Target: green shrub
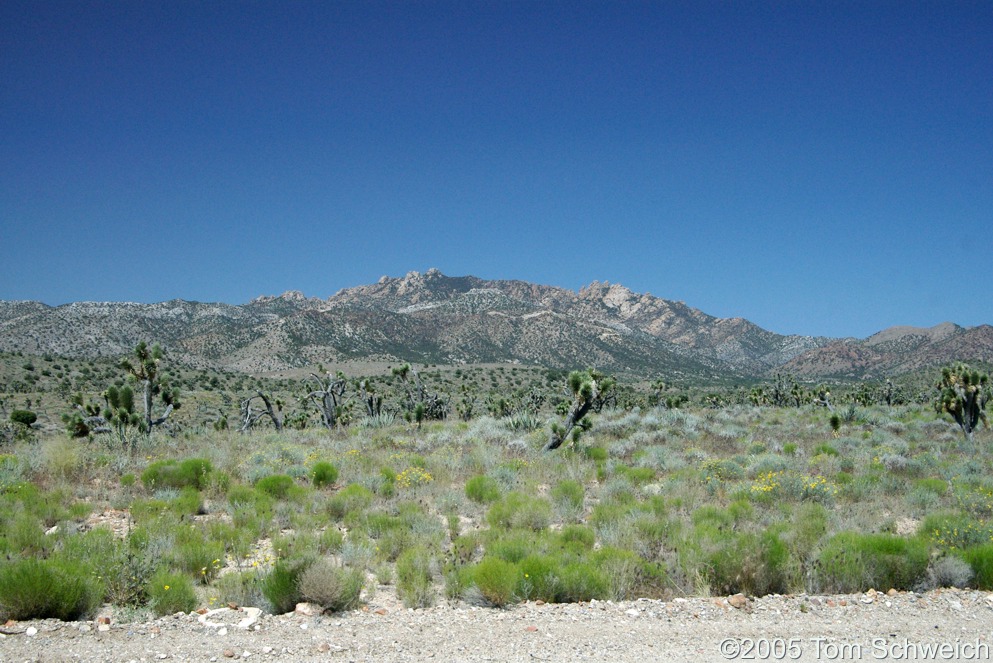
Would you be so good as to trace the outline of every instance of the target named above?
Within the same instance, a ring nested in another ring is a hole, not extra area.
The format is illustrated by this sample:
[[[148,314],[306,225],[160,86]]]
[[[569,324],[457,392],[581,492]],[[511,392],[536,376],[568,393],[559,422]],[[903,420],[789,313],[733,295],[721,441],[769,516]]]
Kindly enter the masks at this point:
[[[560,482],[553,487],[551,491],[551,495],[553,502],[560,512],[570,514],[580,514],[584,508],[585,490],[582,484],[578,481],[566,479]]]
[[[347,486],[332,497],[328,502],[327,508],[330,516],[336,520],[341,520],[350,513],[360,513],[370,506],[374,497],[373,493],[362,485],[353,483]]]
[[[823,548],[818,558],[820,566],[820,583],[822,591],[845,593],[864,591],[870,588],[907,590],[911,589],[924,579],[929,564],[929,549],[926,541],[919,538],[908,538],[887,534],[861,534],[850,532],[842,532],[832,537]]]
[[[285,614],[293,611],[297,603],[301,601],[301,594],[299,586],[299,580],[303,573],[310,566],[311,560],[298,558],[291,560],[280,560],[266,573],[261,577],[260,584],[262,593],[270,604],[271,610],[274,614]]]
[[[559,600],[563,602],[573,602],[588,601],[595,598],[600,599],[608,599],[610,594],[609,590],[610,584],[606,572],[591,561],[576,561],[568,563],[561,567]]]
[[[37,415],[35,412],[27,410],[17,409],[12,411],[9,417],[9,420],[14,423],[26,426],[30,426],[37,421]]]
[[[377,486],[377,492],[382,496],[388,498],[393,497],[396,493],[396,484],[398,475],[396,471],[389,467],[384,467],[380,469],[380,480]]]
[[[338,468],[331,463],[326,461],[319,461],[313,465],[310,473],[313,486],[317,488],[322,488],[331,486],[338,480]]]
[[[483,475],[479,475],[469,479],[466,483],[465,488],[465,493],[468,498],[478,503],[485,504],[489,504],[494,502],[500,498],[500,487],[496,480],[490,477]]]
[[[574,546],[580,549],[592,550],[595,543],[595,534],[593,530],[586,526],[573,524],[565,526],[559,534],[559,539],[566,547],[570,547]]]
[[[551,521],[551,508],[548,502],[540,498],[532,497],[516,491],[508,494],[501,500],[492,505],[487,514],[487,521],[492,527],[509,529],[514,528],[524,528],[539,531],[546,529]]]
[[[267,476],[259,479],[255,484],[255,489],[278,500],[286,498],[295,484],[293,478],[285,474],[276,474]]]
[[[710,558],[708,566],[708,578],[712,591],[719,595],[735,594],[739,592],[755,596],[761,596],[772,593],[785,594],[789,588],[789,568],[790,556],[788,547],[773,530],[768,530],[760,534],[748,533],[725,539],[720,547]]]
[[[321,554],[332,554],[340,551],[344,540],[344,537],[341,531],[334,527],[329,526],[321,534],[318,539],[318,549]]]
[[[923,521],[919,529],[920,533],[942,548],[951,549],[964,549],[988,543],[993,539],[993,524],[979,520],[970,515],[956,512],[945,512],[928,515]]]
[[[421,608],[433,605],[435,598],[431,574],[432,556],[429,550],[423,546],[415,546],[404,551],[397,560],[397,578],[396,585],[397,591],[404,605],[409,608]]]
[[[606,546],[592,553],[590,560],[607,578],[606,597],[613,600],[624,600],[644,597],[661,596],[665,589],[667,577],[664,566],[657,564],[647,563],[631,550],[622,549]]]
[[[187,574],[201,584],[207,585],[214,579],[224,564],[225,550],[223,542],[214,540],[208,540],[200,530],[183,530],[182,535],[178,539],[169,554],[174,568]]]
[[[213,585],[211,591],[212,605],[224,605],[231,603],[241,606],[258,606],[264,604],[265,598],[261,588],[261,580],[259,574],[254,570],[227,574],[218,578]]]
[[[99,583],[79,565],[49,560],[26,559],[8,563],[0,567],[0,620],[22,620],[53,618],[70,621],[91,617],[102,602],[102,592]]]
[[[654,469],[647,467],[636,467],[618,466],[619,474],[625,477],[634,485],[639,486],[650,482],[655,479],[656,473]]]
[[[213,469],[209,460],[201,458],[190,458],[182,461],[171,459],[154,462],[148,466],[141,476],[142,483],[149,489],[174,488],[179,489],[187,487],[192,487],[200,490],[207,486],[209,476]]]
[[[498,557],[486,556],[473,568],[472,577],[475,585],[487,602],[496,607],[502,607],[512,602],[515,598],[515,592],[519,583],[520,572],[517,566]]]
[[[515,592],[522,600],[542,600],[548,602],[560,602],[560,585],[559,581],[560,567],[559,560],[552,555],[536,554],[523,558],[518,565],[519,574],[518,576],[519,584]]]
[[[974,546],[962,551],[961,556],[970,566],[975,574],[974,579],[976,588],[987,591],[993,590],[993,543],[987,543],[982,545]]]
[[[152,579],[148,586],[147,593],[150,599],[150,606],[155,613],[160,616],[168,615],[180,612],[187,613],[191,612],[196,608],[197,600],[193,584],[189,577],[180,573],[160,571]]]
[[[600,462],[608,460],[608,453],[606,448],[598,446],[592,446],[590,447],[585,447],[583,450],[584,455],[591,460]]]
[[[317,604],[327,611],[336,612],[354,609],[359,606],[361,590],[364,584],[365,576],[363,572],[357,569],[346,569],[335,565],[325,558],[319,560],[307,567],[300,576],[298,583],[301,597],[306,601]]]

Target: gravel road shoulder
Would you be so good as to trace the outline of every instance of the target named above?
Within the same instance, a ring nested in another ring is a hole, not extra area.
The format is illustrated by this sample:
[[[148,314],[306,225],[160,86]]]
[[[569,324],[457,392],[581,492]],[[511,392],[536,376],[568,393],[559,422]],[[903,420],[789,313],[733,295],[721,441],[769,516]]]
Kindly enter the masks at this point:
[[[589,661],[852,660],[989,660],[993,622],[993,593],[950,589],[925,593],[871,593],[846,596],[772,596],[742,602],[716,598],[553,604],[523,603],[504,610],[472,607],[464,604],[443,604],[428,609],[408,610],[396,604],[369,604],[360,610],[336,615],[262,615],[245,628],[238,626],[251,616],[243,610],[222,611],[210,615],[180,614],[140,624],[111,624],[103,631],[96,622],[63,623],[55,620],[9,623],[1,629],[0,661],[224,661],[228,660],[385,662],[392,661],[551,661],[560,662]]]

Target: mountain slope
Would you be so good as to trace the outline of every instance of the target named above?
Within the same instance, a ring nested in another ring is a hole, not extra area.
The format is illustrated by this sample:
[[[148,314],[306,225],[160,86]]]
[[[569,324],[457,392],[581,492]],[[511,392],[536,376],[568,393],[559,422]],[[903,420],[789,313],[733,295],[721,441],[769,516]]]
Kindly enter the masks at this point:
[[[346,359],[406,360],[429,363],[517,362],[559,368],[590,366],[625,374],[716,381],[758,376],[785,369],[810,378],[899,372],[959,358],[993,358],[993,327],[964,329],[948,323],[931,329],[891,328],[864,340],[778,335],[741,318],[720,319],[678,302],[632,292],[621,285],[595,282],[577,291],[513,280],[485,280],[471,276],[449,277],[434,269],[339,291],[327,300],[308,298],[297,292],[258,298],[242,306],[175,300],[153,304],[81,302],[54,307],[35,302],[0,302],[0,350],[87,357],[125,355],[140,339],[162,343],[181,361],[195,367],[216,366],[251,372],[264,372]]]

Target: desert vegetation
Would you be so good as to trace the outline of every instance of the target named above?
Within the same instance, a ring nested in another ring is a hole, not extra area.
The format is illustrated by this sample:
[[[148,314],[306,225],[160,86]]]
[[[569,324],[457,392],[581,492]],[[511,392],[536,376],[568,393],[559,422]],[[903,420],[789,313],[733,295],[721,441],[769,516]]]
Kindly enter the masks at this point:
[[[990,387],[982,371],[957,367],[895,382],[803,385],[787,376],[716,390],[610,377],[591,370],[570,373],[522,367],[390,367],[378,374],[353,377],[321,370],[295,378],[261,378],[178,369],[145,345],[151,369],[112,363],[99,366],[52,357],[5,356],[4,427],[0,464],[0,619],[82,618],[108,603],[125,619],[238,603],[285,613],[304,600],[332,611],[354,609],[373,586],[392,587],[405,605],[416,608],[447,600],[497,608],[523,601],[561,602],[716,594],[825,593],[962,586],[993,589],[993,439],[981,415]],[[41,365],[47,379],[22,382]],[[151,412],[154,397],[166,408],[156,417]],[[149,408],[134,408],[135,388]]]

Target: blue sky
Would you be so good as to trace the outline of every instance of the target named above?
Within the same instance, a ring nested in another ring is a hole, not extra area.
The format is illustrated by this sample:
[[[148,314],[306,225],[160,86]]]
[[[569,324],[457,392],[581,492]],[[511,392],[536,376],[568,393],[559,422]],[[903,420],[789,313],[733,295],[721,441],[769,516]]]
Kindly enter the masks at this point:
[[[861,337],[892,325],[993,324],[990,281],[993,216],[993,4],[986,2],[536,2],[373,2],[107,2],[8,0],[0,4],[0,299],[161,301],[174,298],[235,303],[293,288],[320,297],[388,275],[437,267],[447,274],[520,279],[577,289],[594,280],[616,282],[725,317],[742,316],[776,332]]]

